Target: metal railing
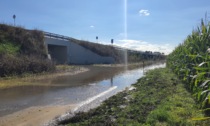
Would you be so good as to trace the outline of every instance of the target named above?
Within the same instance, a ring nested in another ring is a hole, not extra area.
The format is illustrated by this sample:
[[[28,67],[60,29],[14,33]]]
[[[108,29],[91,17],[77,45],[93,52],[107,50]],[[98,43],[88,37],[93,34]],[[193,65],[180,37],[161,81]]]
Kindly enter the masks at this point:
[[[68,40],[74,39],[70,37],[57,34],[48,32],[44,32],[43,30],[43,32],[45,36],[46,37],[60,39],[65,40],[70,41]]]

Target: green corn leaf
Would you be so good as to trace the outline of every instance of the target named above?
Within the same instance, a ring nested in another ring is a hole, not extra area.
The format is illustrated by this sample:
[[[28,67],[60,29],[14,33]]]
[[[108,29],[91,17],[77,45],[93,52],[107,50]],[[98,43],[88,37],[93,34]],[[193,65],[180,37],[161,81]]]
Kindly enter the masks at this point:
[[[210,119],[210,117],[195,117],[197,118],[192,118],[193,121],[199,121],[206,120]]]
[[[188,55],[190,58],[195,59],[197,56],[198,55]]]
[[[206,68],[198,67],[193,67],[195,70],[202,71],[210,70],[210,68],[204,67]]]
[[[207,106],[205,105],[210,105],[210,94],[207,90],[208,94],[204,100],[203,100],[202,104],[202,108],[206,108]],[[210,90],[209,89],[209,91],[210,91]]]
[[[202,95],[210,91],[210,89],[206,90],[205,90],[201,92],[201,96]]]
[[[206,99],[208,99],[208,103],[210,106],[210,93],[208,93],[208,95]]]
[[[208,62],[203,62],[199,64],[198,67],[200,67]]]
[[[196,75],[187,75],[191,78],[192,78]]]
[[[180,69],[181,72],[185,71],[187,69]]]
[[[205,99],[206,100],[208,100],[209,101],[208,104],[210,104],[210,103],[209,99],[210,101],[210,92],[209,92]],[[210,90],[209,89],[209,91],[210,91]]]
[[[191,76],[193,80],[197,78],[199,76],[197,75],[193,75]]]
[[[208,73],[209,72],[200,72],[199,74],[198,72],[198,77],[200,77],[200,78],[204,76],[204,75]]]
[[[196,79],[195,82],[194,87],[197,87],[198,85],[198,79]]]
[[[198,92],[197,96],[197,100],[200,101],[201,99],[201,92],[202,91]]]
[[[206,109],[199,110],[199,111],[204,112],[210,110],[210,108],[206,108]]]
[[[202,83],[200,87],[203,87],[210,82],[210,80],[207,80],[203,83]]]

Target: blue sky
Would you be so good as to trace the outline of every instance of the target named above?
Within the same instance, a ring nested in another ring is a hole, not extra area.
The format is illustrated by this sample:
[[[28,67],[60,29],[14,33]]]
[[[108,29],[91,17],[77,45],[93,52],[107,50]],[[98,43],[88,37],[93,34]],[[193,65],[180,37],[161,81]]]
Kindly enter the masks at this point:
[[[96,42],[95,37],[99,36],[99,43],[110,44],[110,39],[115,39],[114,44],[125,47],[144,51],[148,50],[153,51],[159,51],[167,54],[169,53],[191,33],[191,31],[199,25],[200,19],[204,17],[206,12],[210,12],[210,0],[127,0],[127,39],[125,39],[125,34],[124,29],[125,25],[124,14],[124,0],[0,0],[0,23],[13,24],[13,14],[16,14],[16,24],[24,27],[28,29],[34,29],[34,28],[50,32],[64,35],[79,39]]]

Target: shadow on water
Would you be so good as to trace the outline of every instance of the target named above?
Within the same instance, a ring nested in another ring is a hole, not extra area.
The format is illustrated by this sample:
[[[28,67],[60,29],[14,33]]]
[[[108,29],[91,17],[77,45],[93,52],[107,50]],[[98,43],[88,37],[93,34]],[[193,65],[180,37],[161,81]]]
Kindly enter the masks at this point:
[[[143,69],[138,67],[129,68],[126,70],[121,67],[107,67],[93,66],[89,66],[90,71],[88,72],[70,76],[62,76],[62,77],[45,80],[34,82],[35,83],[39,83],[39,85],[43,83],[51,83],[47,86],[37,86],[35,85],[31,86],[13,87],[15,88],[4,89],[0,90],[0,117],[10,114],[23,109],[35,106],[48,106],[48,105],[52,106],[59,105],[76,104],[81,102],[87,99],[95,96],[102,92],[103,92],[114,86],[118,87],[112,92],[113,94],[136,82],[143,74]],[[161,64],[157,65],[153,65],[145,68],[146,69],[153,69],[157,67],[163,67],[166,65]]]

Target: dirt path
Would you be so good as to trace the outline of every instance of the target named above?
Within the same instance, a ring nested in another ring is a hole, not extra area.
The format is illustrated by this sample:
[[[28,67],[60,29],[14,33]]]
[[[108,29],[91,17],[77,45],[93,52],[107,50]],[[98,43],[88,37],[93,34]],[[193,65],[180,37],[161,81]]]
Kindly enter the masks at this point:
[[[41,126],[49,122],[49,120],[51,120],[55,118],[55,117],[60,115],[75,108],[75,105],[67,105],[65,106],[57,106],[33,107],[17,112],[0,118],[0,126]]]

